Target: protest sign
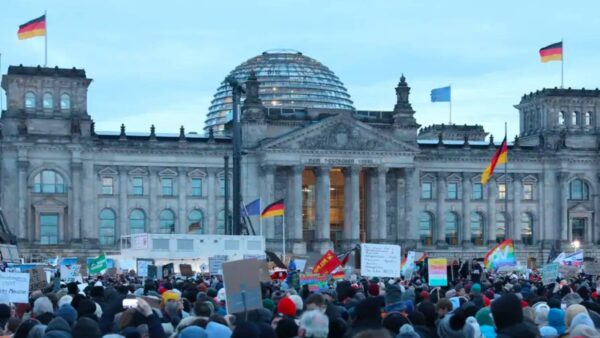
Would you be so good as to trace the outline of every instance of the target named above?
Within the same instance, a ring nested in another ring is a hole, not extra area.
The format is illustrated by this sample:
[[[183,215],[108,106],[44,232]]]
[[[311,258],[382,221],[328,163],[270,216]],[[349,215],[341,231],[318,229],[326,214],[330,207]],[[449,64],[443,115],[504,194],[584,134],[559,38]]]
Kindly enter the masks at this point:
[[[300,286],[307,285],[310,292],[314,292],[322,290],[328,290],[327,278],[329,278],[325,275],[315,274],[300,274],[300,280],[299,282]]]
[[[112,268],[108,268],[105,273],[106,275],[111,276],[116,276],[117,274],[117,269],[113,267]]]
[[[551,263],[543,266],[542,275],[542,283],[545,285],[550,284],[556,281],[557,276],[558,278],[559,270],[559,264],[557,263]]]
[[[579,272],[579,268],[575,266],[564,265],[560,265],[559,267],[559,271],[560,275],[564,278],[573,278],[577,276]]]
[[[223,255],[219,255],[217,256],[209,257],[209,270],[211,274],[218,275],[223,274],[223,270],[222,269],[223,263],[227,261],[227,256]]]
[[[80,273],[81,265],[79,264],[72,264],[68,265],[62,265],[60,266],[60,270],[61,278],[67,283],[76,281],[77,277],[82,275]]]
[[[98,274],[99,274],[104,270],[108,268],[108,266],[106,258],[104,253],[101,253],[98,257],[94,259],[90,262],[89,261],[87,265],[89,273],[93,275]]]
[[[231,314],[243,312],[251,310],[263,308],[261,293],[261,288],[256,268],[259,265],[255,259],[249,260],[241,260],[222,263],[223,280],[225,289],[227,313]]]
[[[11,302],[16,303],[28,303],[29,288],[30,280],[30,273],[20,273],[0,272],[0,302],[5,303]]]
[[[148,266],[154,263],[154,260],[150,259],[137,259],[136,268],[136,269],[138,276],[143,277],[148,277]]]
[[[161,269],[159,270],[157,266],[153,264],[147,266],[147,277],[153,279],[162,279],[162,274],[163,270]],[[160,270],[160,275],[159,273]]]
[[[190,277],[194,275],[192,268],[190,264],[180,264],[179,267],[181,275],[186,277]]]
[[[600,274],[600,262],[585,262],[584,265],[584,272],[589,275],[599,276]]]
[[[174,274],[174,264],[172,263],[168,263],[170,264],[163,265],[162,268],[162,274],[161,278],[167,278],[172,275]]]
[[[400,277],[401,254],[400,256],[401,249],[399,245],[375,244],[371,244],[363,243],[361,246],[361,269],[362,275],[370,277]]]
[[[43,290],[47,285],[46,274],[43,267],[37,267],[37,268],[29,270],[30,280],[29,289],[30,291]]]
[[[429,284],[431,286],[447,286],[448,282],[447,277],[447,258],[429,258],[428,262]]]
[[[258,260],[257,263],[257,269],[259,277],[260,282],[271,282],[271,280],[269,272],[268,264],[266,261],[262,260]]]
[[[304,272],[306,267],[307,261],[306,259],[299,259],[299,258],[294,260],[296,265],[296,271]]]

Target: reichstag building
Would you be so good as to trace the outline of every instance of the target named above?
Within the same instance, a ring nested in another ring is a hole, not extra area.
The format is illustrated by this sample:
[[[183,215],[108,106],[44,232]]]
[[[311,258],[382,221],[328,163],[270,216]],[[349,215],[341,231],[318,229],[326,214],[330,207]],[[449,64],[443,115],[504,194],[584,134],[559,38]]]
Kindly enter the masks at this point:
[[[572,241],[579,240],[588,256],[595,253],[594,245],[600,241],[599,220],[594,210],[600,210],[598,162],[599,158],[600,90],[546,88],[515,98],[521,131],[509,144],[509,165],[507,175],[501,166],[487,185],[480,185],[480,177],[501,139],[487,134],[480,125],[443,125],[421,126],[409,100],[410,85],[403,75],[395,89],[397,99],[387,111],[356,110],[341,80],[322,63],[295,51],[268,51],[246,61],[229,73],[245,85],[241,119],[244,153],[242,164],[242,193],[245,204],[260,197],[263,206],[284,198],[287,250],[298,255],[321,252],[331,248],[339,252],[360,242],[401,243],[403,250],[413,248],[433,256],[458,257],[482,257],[491,246],[506,238],[514,238],[520,262],[532,257],[543,261],[553,244],[566,251]],[[187,233],[226,234],[225,181],[224,156],[231,156],[232,143],[228,131],[232,107],[232,90],[224,83],[220,84],[210,106],[203,134],[188,133],[183,125],[177,134],[158,134],[153,125],[147,132],[131,131],[125,126],[114,132],[97,132],[87,106],[88,88],[92,81],[83,69],[11,66],[1,80],[7,97],[7,108],[1,114],[1,204],[4,221],[27,258],[93,254],[102,251],[117,253],[120,236],[137,233]],[[254,229],[266,236],[268,248],[282,250],[282,218],[259,220],[253,215]]]

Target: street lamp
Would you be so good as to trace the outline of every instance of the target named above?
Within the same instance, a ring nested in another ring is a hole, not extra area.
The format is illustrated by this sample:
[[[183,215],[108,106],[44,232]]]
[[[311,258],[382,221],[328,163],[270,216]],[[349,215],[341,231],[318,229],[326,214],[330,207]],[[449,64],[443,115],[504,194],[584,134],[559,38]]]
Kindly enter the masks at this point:
[[[241,84],[232,76],[228,76],[225,80],[232,87],[232,105],[233,117],[232,121],[233,143],[233,199],[233,208],[232,212],[233,216],[232,229],[233,235],[241,235],[241,217],[240,213],[241,209],[241,155],[241,132],[240,128],[238,107],[240,98],[242,94],[245,94],[245,91]]]
[[[579,249],[580,245],[580,241],[579,240],[575,240],[571,243],[571,247],[575,250],[573,251],[577,251]]]

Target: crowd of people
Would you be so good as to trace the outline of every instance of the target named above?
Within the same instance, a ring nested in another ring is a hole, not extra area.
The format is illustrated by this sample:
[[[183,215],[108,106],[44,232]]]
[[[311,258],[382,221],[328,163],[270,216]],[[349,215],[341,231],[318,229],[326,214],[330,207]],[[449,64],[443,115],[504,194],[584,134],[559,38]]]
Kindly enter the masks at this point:
[[[57,282],[44,290],[31,292],[29,304],[0,304],[0,337],[27,338],[98,338],[102,337],[153,338],[292,338],[296,337],[325,338],[464,338],[600,337],[600,304],[597,291],[600,287],[592,277],[583,275],[545,285],[538,280],[515,275],[479,277],[479,270],[465,278],[460,274],[445,287],[429,287],[426,276],[417,272],[408,280],[396,278],[363,278],[355,275],[345,280],[330,281],[328,288],[312,293],[306,286],[299,287],[288,280],[262,283],[262,308],[235,314],[227,313],[225,288],[220,276],[200,276],[192,278],[172,277],[161,280],[143,280],[127,274],[114,277],[98,276],[84,284]]]

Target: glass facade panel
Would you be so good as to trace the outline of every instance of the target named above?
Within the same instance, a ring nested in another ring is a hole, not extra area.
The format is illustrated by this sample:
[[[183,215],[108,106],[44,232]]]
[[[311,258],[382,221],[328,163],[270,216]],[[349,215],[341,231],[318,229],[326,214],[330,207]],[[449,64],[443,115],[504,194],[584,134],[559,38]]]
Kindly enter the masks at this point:
[[[473,183],[472,188],[472,199],[475,200],[482,200],[483,198],[483,185],[480,183]]]
[[[496,243],[500,243],[506,239],[506,230],[507,224],[506,220],[505,215],[504,213],[498,213],[496,216]]]
[[[63,110],[67,110],[71,108],[71,103],[70,96],[67,94],[62,94],[60,98],[60,108]]]
[[[116,215],[112,210],[108,209],[104,209],[100,214],[99,239],[101,245],[111,245],[115,244],[116,236]]]
[[[533,193],[533,184],[529,183],[525,183],[523,186],[523,199],[526,200],[533,200],[534,196]]]
[[[174,192],[173,185],[173,179],[171,178],[163,178],[162,181],[162,192],[163,196],[173,196]]]
[[[222,210],[218,213],[217,223],[216,234],[224,235],[225,233],[225,212],[226,211]]]
[[[431,214],[427,212],[421,212],[419,220],[419,230],[420,240],[422,245],[433,245],[432,237],[433,238],[432,228],[433,230],[433,218]]]
[[[505,183],[499,183],[498,186],[498,194],[497,198],[501,200],[503,200],[507,198],[507,194],[506,185]]]
[[[46,109],[52,109],[53,107],[53,98],[52,94],[48,93],[45,93],[43,96],[43,108]]]
[[[523,213],[522,215],[521,226],[521,236],[523,244],[528,245],[532,245],[533,243],[533,220],[532,216],[528,213]]]
[[[146,231],[145,226],[146,219],[145,218],[145,214],[142,210],[138,209],[136,209],[131,212],[129,219],[129,226],[130,234],[143,233]]]
[[[141,196],[144,194],[143,179],[142,177],[133,177],[131,180],[131,194],[134,195]]]
[[[198,210],[195,210],[191,211],[188,217],[188,233],[204,234],[204,217],[202,211]]]
[[[478,212],[471,212],[471,221],[470,225],[471,235],[471,243],[475,245],[484,245],[483,228],[483,215]]]
[[[422,182],[421,185],[421,199],[432,199],[433,197],[433,189],[432,185],[434,185],[430,182]]]
[[[105,195],[112,195],[113,193],[113,178],[111,177],[103,177],[102,180],[102,194]]]
[[[444,225],[445,239],[446,243],[450,245],[458,245],[458,219],[457,215],[453,212],[447,212],[445,218],[445,227]]]
[[[61,194],[65,192],[64,181],[62,177],[58,173],[53,170],[45,170],[35,176],[34,181],[34,192],[36,193],[57,194]]]
[[[27,92],[25,95],[25,108],[35,108],[36,106],[36,97],[34,93],[32,92]]]
[[[585,218],[574,218],[571,220],[572,228],[572,240],[575,241],[579,241],[580,243],[584,243],[585,239],[585,235],[587,219]]]
[[[160,213],[159,218],[159,228],[161,233],[174,233],[175,231],[175,214],[169,209],[165,209]]]
[[[454,182],[451,182],[447,184],[447,199],[454,200],[458,199],[458,183]]]
[[[198,196],[196,197],[202,196],[202,179],[200,178],[192,178],[191,183],[191,195],[194,196]]]
[[[589,198],[589,189],[587,183],[580,179],[574,179],[570,184],[570,192],[569,190],[571,200],[588,200]]]

